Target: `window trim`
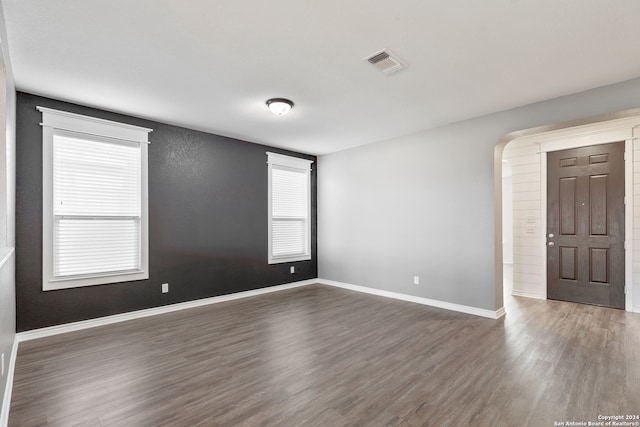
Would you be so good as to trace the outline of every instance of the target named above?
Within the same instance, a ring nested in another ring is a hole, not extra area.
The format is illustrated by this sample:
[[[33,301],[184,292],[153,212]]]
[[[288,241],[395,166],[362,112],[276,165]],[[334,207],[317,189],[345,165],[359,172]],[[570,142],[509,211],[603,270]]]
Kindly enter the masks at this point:
[[[52,109],[39,106],[35,108],[42,113],[43,145],[43,190],[42,282],[43,290],[46,291],[149,279],[148,192],[148,134],[153,130],[145,128]],[[119,273],[115,272],[87,275],[65,278],[55,278],[53,272],[54,218],[53,195],[53,142],[56,132],[67,134],[78,134],[97,139],[116,139],[135,143],[139,145],[141,152],[140,182],[141,186],[140,240],[140,263],[141,269],[137,271]]]
[[[311,173],[313,160],[309,160],[270,152],[267,152],[268,174],[268,264],[274,264],[307,260],[311,260]],[[305,241],[305,250],[303,254],[290,255],[286,256],[273,256],[273,238],[272,234],[273,230],[272,201],[272,171],[274,166],[304,172],[306,176],[307,193],[306,208]]]

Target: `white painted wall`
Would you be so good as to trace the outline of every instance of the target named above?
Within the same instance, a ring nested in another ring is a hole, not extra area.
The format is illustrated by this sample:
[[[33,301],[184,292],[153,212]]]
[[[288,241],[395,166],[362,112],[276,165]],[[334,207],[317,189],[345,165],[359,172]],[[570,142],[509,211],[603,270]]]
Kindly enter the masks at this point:
[[[493,197],[494,175],[493,151],[496,144],[503,135],[519,130],[633,108],[640,107],[640,78],[629,81],[489,115],[418,133],[323,156],[318,159],[318,243],[319,278],[486,309],[495,310],[502,306],[502,294],[495,292],[494,273],[494,210]],[[520,176],[517,183],[526,187],[529,177]],[[421,276],[421,285],[412,285],[413,275]],[[528,172],[521,172],[536,174],[534,167]],[[512,184],[516,186],[516,170]],[[531,274],[521,270],[520,275]]]
[[[7,39],[1,4],[0,6],[0,352],[5,354],[5,370],[4,375],[0,376],[0,418],[0,427],[5,422],[8,414],[8,399],[7,386],[9,382],[8,369],[12,361],[12,352],[15,334],[15,257],[14,253],[15,237],[15,116],[16,112],[15,99],[15,88],[11,71],[9,56],[1,42]]]

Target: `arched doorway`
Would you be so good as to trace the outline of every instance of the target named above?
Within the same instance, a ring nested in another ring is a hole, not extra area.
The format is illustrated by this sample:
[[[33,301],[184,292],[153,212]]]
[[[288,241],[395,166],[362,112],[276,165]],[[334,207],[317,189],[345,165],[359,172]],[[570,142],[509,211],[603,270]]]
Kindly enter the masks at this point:
[[[627,276],[626,283],[627,295],[626,311],[640,311],[640,305],[633,300],[633,290],[640,295],[640,288],[634,289],[633,278],[633,216],[640,218],[640,206],[634,209],[633,202],[633,178],[634,170],[640,179],[640,158],[636,159],[638,167],[633,168],[633,148],[640,149],[640,143],[633,140],[640,135],[640,109],[633,109],[559,124],[538,127],[507,134],[497,142],[494,152],[495,265],[495,291],[496,307],[503,307],[503,217],[502,213],[503,193],[503,162],[506,148],[510,157],[519,158],[511,163],[535,165],[538,161],[540,168],[531,167],[525,171],[532,177],[538,174],[538,181],[529,185],[532,195],[526,208],[532,210],[523,217],[514,216],[514,230],[527,233],[528,245],[537,248],[525,256],[532,261],[528,265],[522,264],[516,250],[514,254],[514,295],[546,299],[546,212],[543,208],[546,202],[546,153],[560,149],[578,147],[613,141],[626,140],[628,156],[625,165],[627,181],[627,194],[626,223],[627,248],[625,257]],[[514,232],[514,247],[518,246],[518,232]],[[535,194],[536,185],[540,194]],[[639,239],[636,246],[640,246]]]

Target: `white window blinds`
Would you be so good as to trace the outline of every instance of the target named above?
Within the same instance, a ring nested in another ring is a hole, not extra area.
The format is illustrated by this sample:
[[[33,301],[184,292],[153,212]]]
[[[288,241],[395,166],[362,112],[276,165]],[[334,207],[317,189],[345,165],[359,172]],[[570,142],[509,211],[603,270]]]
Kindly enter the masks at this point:
[[[86,136],[72,136],[66,133],[55,133],[54,138],[53,163],[54,197],[54,277],[60,277],[140,270],[140,217],[141,213],[140,168],[140,145],[136,143],[103,140]]]
[[[89,117],[37,106],[42,113],[43,139],[43,291],[148,279],[148,186],[147,169],[148,135],[151,129]]]
[[[285,169],[274,165],[272,172],[272,195],[273,199],[272,208],[273,256],[278,257],[304,254],[306,247],[307,198],[307,177],[305,171]]]
[[[267,152],[269,168],[269,263],[287,262],[310,259],[310,167],[311,161]]]

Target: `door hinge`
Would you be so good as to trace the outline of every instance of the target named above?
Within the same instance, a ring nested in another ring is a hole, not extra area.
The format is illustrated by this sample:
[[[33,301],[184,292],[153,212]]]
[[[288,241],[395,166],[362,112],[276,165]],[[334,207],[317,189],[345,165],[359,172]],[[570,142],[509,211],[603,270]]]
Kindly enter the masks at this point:
[[[626,160],[627,160],[627,152],[625,151],[623,155],[623,159]]]
[[[624,249],[626,250],[627,249],[626,240],[624,242]]]
[[[627,203],[627,199],[626,196],[624,196],[623,201],[624,205],[628,204]]]

